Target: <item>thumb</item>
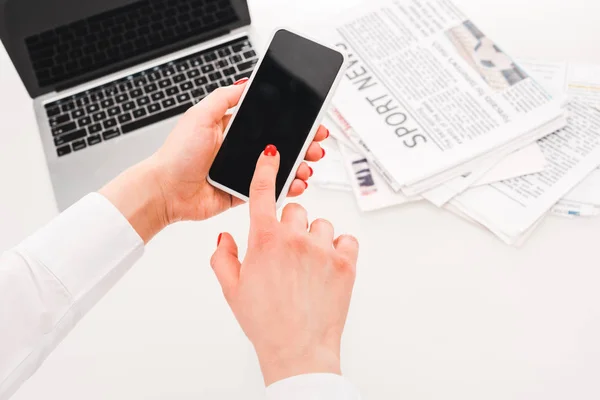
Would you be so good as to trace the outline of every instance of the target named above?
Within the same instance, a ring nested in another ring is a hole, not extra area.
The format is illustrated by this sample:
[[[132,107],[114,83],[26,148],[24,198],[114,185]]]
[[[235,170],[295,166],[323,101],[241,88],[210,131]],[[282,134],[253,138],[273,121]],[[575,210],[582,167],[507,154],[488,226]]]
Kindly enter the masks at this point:
[[[221,286],[226,299],[233,289],[237,286],[241,264],[238,258],[238,249],[234,239],[229,233],[223,233],[219,235],[217,248],[210,260],[210,263]]]

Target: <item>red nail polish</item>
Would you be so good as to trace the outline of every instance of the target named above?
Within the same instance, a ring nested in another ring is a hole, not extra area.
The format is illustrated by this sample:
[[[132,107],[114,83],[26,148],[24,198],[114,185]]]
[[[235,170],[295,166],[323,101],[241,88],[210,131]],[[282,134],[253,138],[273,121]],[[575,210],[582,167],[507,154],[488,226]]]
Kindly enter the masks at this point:
[[[305,189],[309,188],[308,187],[308,183],[305,181],[303,181],[305,185]]]
[[[250,79],[246,78],[241,78],[243,79],[240,79],[233,84],[235,85],[240,85],[247,82]]]
[[[325,157],[326,152],[325,151],[322,147],[322,158]]]
[[[326,137],[327,139],[330,135],[330,133],[329,129],[325,128],[326,130]]]
[[[218,239],[217,246],[219,246],[221,239],[223,234],[221,232],[218,236]]]
[[[277,150],[276,146],[269,144],[271,145],[267,145],[264,151],[264,154],[267,156],[274,156],[277,154]]]
[[[314,172],[312,168],[310,166],[308,167],[310,172],[309,174],[309,177],[312,177]]]

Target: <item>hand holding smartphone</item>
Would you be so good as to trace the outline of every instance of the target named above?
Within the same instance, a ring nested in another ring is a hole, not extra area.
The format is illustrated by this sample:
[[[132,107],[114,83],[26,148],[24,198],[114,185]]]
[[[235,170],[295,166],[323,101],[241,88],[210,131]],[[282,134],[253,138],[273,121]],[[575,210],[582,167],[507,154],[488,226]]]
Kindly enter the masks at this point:
[[[278,207],[285,198],[299,166],[318,129],[320,121],[343,74],[344,56],[339,51],[286,30],[282,29],[275,32],[265,55],[259,62],[250,80],[228,127],[225,132],[225,139],[209,172],[208,181],[214,186],[245,201],[249,200],[249,191],[257,159],[268,144],[276,146],[280,153],[280,166],[276,183],[276,195]]]

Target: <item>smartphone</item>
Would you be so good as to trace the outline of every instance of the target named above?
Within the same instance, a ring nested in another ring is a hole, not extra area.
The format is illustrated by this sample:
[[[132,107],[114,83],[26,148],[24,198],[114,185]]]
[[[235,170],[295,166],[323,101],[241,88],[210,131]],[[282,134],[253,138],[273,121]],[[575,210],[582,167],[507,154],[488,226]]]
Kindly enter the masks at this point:
[[[283,202],[295,177],[296,172],[316,134],[329,102],[343,74],[345,61],[344,55],[339,51],[284,29],[275,31],[266,53],[256,66],[226,131],[223,143],[209,171],[208,181],[214,186],[245,201],[249,201],[249,191],[257,160],[267,145],[274,144],[280,153],[280,166],[276,181],[276,196],[278,207]]]

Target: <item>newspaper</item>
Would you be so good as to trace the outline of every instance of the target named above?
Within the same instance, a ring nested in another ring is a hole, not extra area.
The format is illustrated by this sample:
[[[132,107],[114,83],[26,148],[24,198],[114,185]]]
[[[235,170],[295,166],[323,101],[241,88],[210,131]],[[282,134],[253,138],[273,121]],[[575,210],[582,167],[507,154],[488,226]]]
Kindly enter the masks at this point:
[[[401,189],[410,196],[438,186],[448,180],[473,171],[481,161],[478,157],[486,158],[499,149],[509,154],[552,132],[539,128],[562,118],[561,100],[553,98],[533,79],[504,53],[448,0],[391,0],[361,8],[339,21],[329,40],[349,55],[349,67],[334,99],[334,105],[360,136],[350,138],[382,174],[394,190]],[[468,165],[473,159],[479,162]]]
[[[561,198],[600,165],[600,112],[576,98],[569,103],[569,123],[567,127],[543,139],[538,142],[549,164],[544,172],[472,189],[452,199],[451,204],[495,233],[509,244],[513,244],[550,210]]]
[[[339,147],[359,208],[363,211],[372,211],[398,205],[400,205],[419,200],[421,198],[408,198],[401,193],[392,191],[379,174],[371,168],[365,157],[361,154],[344,145],[342,143]]]

